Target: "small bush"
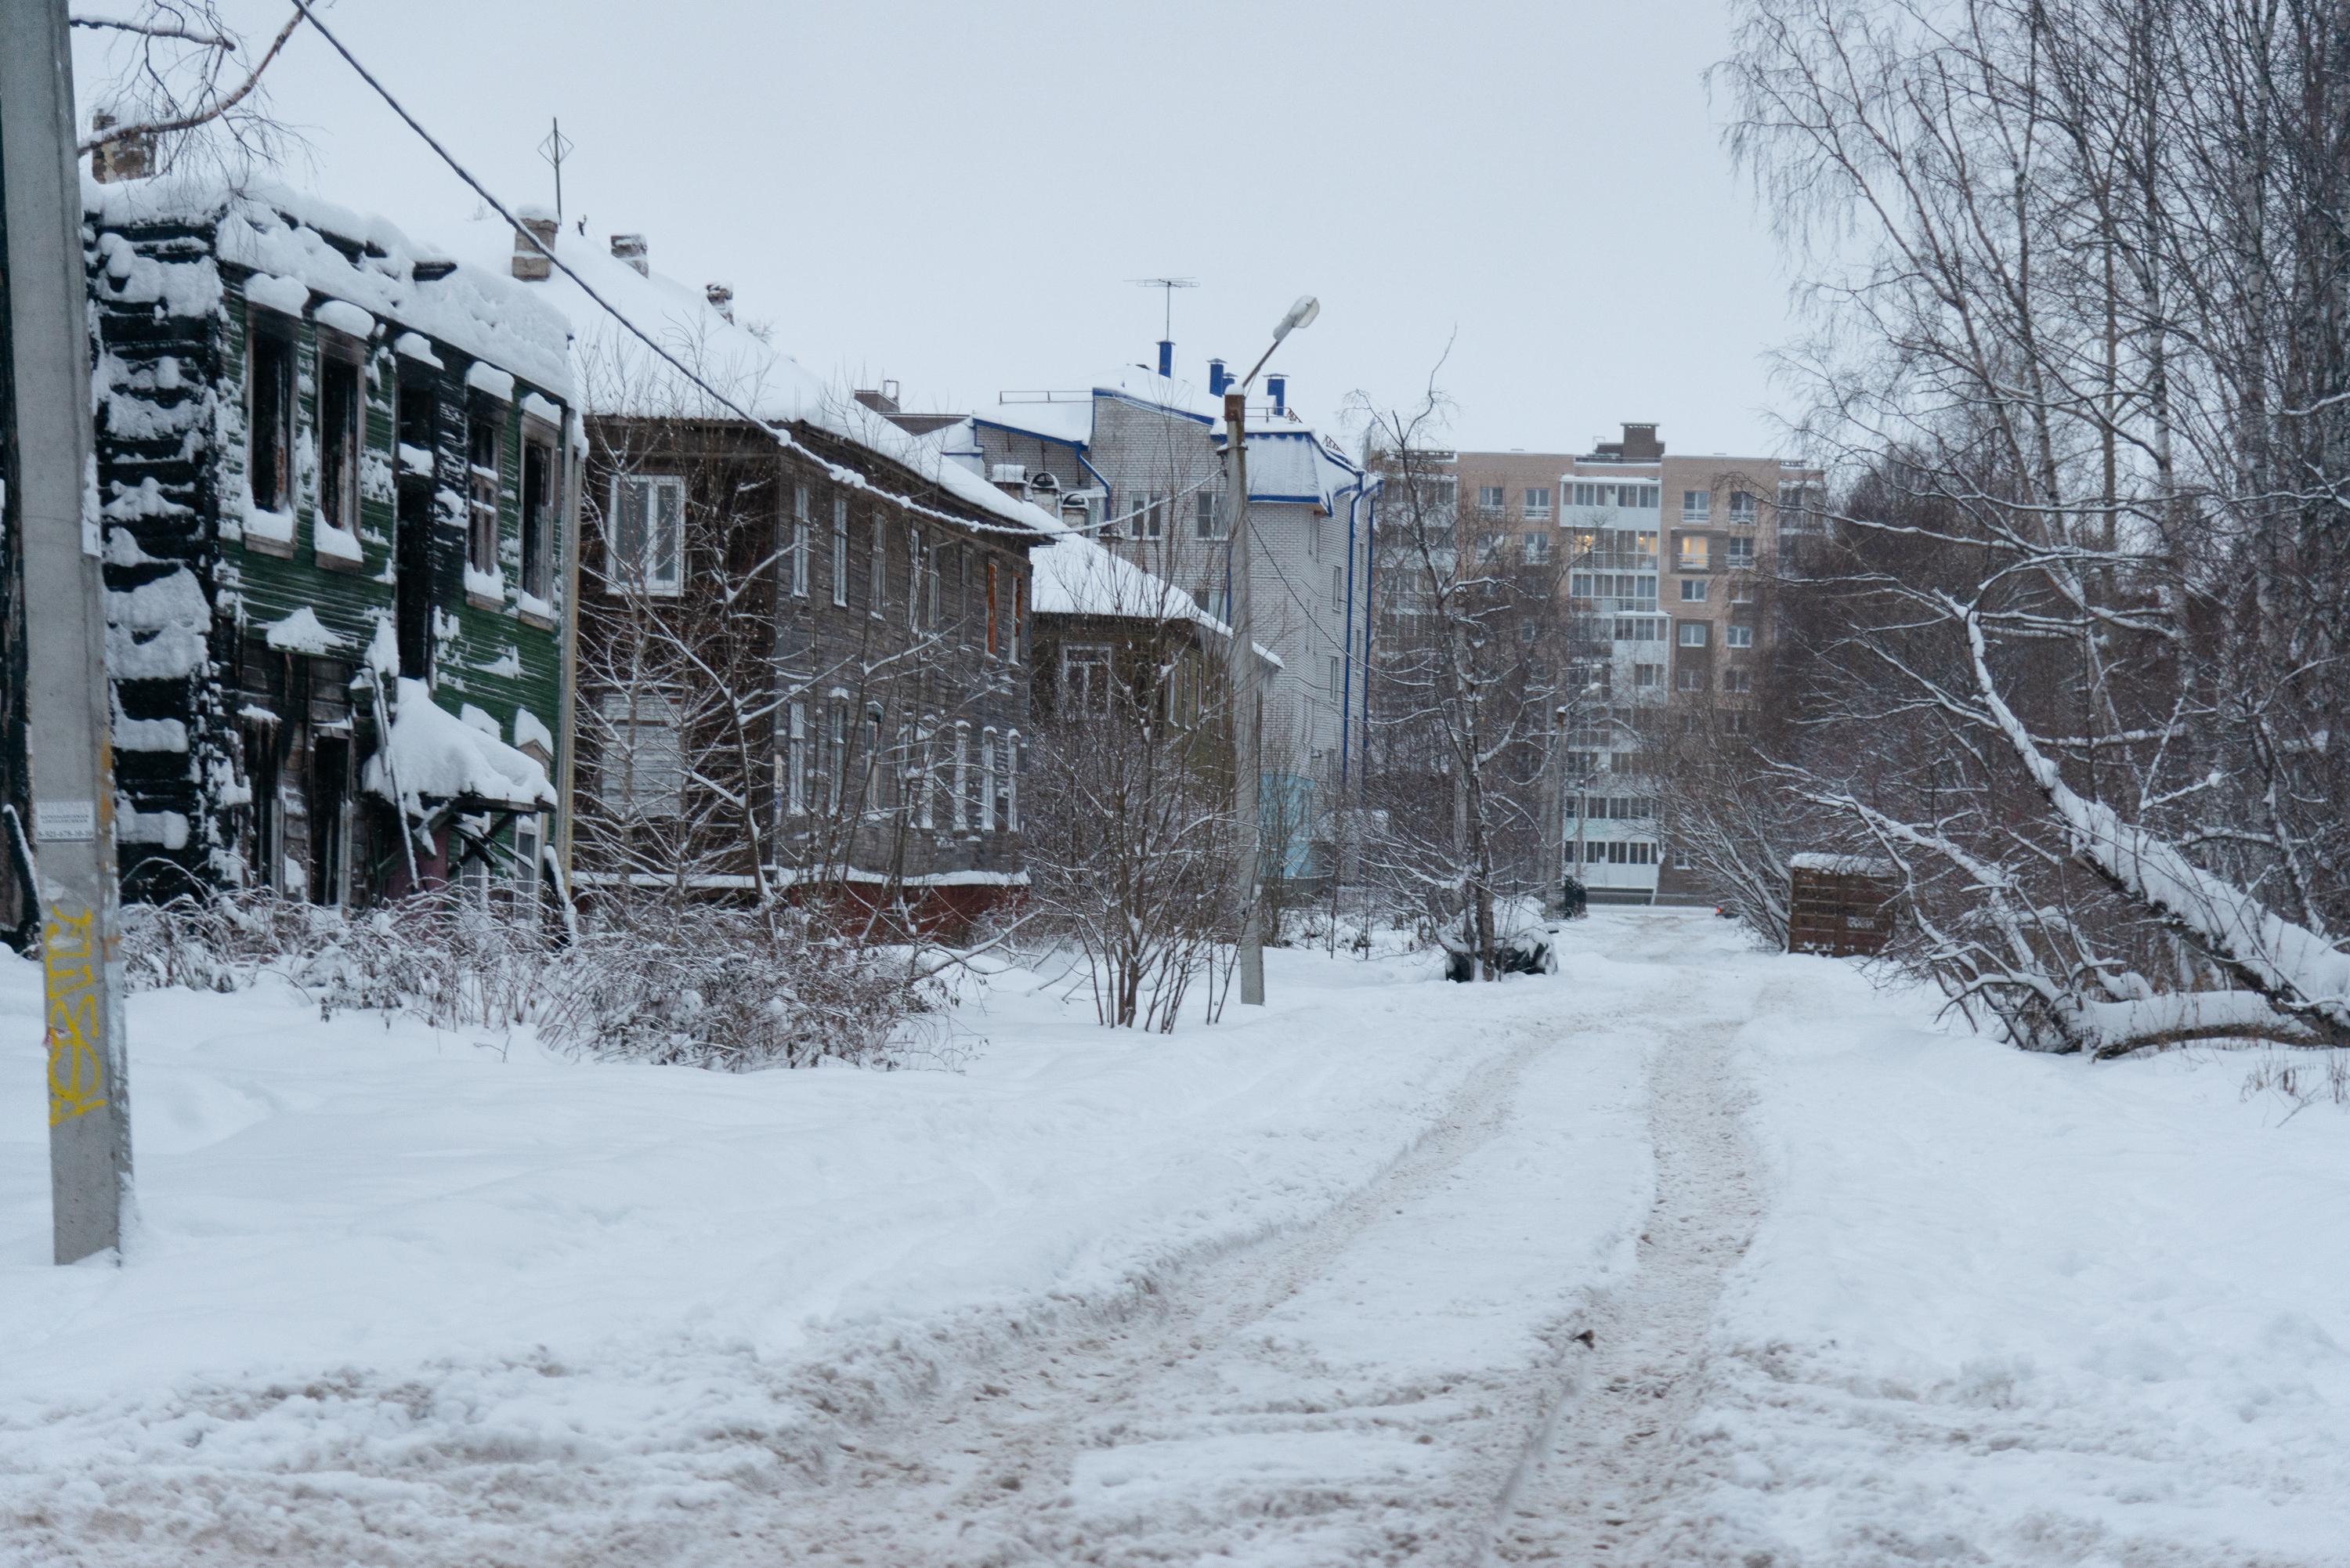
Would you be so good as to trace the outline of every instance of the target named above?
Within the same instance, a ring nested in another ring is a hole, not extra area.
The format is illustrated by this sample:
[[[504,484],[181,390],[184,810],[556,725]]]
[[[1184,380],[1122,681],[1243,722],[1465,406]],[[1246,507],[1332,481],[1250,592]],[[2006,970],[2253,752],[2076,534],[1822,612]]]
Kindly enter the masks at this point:
[[[325,1018],[348,1010],[410,1015],[443,1029],[536,1027],[546,1044],[591,1059],[689,1064],[733,1071],[814,1064],[826,1059],[888,1066],[945,1052],[950,993],[909,949],[865,942],[805,910],[650,905],[592,913],[574,934],[483,906],[451,888],[351,914],[262,892],[125,908],[123,953],[131,989],[241,990],[275,972],[316,999]]]

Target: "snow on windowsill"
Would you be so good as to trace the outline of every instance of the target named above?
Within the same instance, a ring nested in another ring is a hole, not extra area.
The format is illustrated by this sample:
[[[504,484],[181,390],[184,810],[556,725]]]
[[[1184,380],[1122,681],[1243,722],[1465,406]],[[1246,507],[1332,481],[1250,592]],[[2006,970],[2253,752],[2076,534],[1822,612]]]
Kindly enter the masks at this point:
[[[358,567],[364,563],[364,549],[356,533],[329,524],[321,518],[314,523],[314,548],[322,565]]]
[[[516,589],[515,607],[525,620],[549,629],[553,628],[556,622],[556,611],[552,603],[523,589]]]
[[[464,569],[464,588],[468,598],[485,607],[503,609],[505,606],[505,585],[502,571],[493,570],[484,572],[474,567],[469,563]]]
[[[296,515],[291,510],[272,511],[251,506],[244,514],[241,524],[243,540],[246,545],[272,554],[291,555],[296,530]]]

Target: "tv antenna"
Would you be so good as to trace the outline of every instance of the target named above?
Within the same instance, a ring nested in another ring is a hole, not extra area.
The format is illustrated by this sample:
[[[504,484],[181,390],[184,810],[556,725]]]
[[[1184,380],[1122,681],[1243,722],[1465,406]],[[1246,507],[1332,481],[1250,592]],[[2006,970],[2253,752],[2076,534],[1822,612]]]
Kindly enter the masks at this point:
[[[552,164],[554,174],[556,217],[559,228],[563,215],[563,203],[561,173],[564,159],[577,145],[560,132],[558,118],[551,120],[551,134],[540,143],[537,150],[542,159]]]
[[[1162,332],[1162,338],[1171,340],[1171,306],[1172,293],[1178,289],[1196,288],[1201,286],[1195,278],[1172,276],[1128,280],[1136,286],[1164,290],[1165,305],[1165,322]]]

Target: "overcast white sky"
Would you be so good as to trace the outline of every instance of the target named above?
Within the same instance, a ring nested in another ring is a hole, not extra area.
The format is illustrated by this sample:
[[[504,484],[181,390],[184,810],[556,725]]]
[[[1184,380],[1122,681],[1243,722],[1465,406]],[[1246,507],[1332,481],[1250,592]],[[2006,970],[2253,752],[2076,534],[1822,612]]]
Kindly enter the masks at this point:
[[[1162,296],[1128,280],[1171,273],[1201,284],[1174,296],[1178,371],[1197,377],[1208,354],[1247,361],[1296,294],[1319,295],[1325,313],[1275,358],[1308,415],[1328,421],[1357,389],[1386,405],[1410,400],[1440,359],[1461,446],[1582,450],[1626,419],[1654,420],[1679,450],[1774,451],[1764,352],[1791,336],[1782,270],[1748,193],[1726,164],[1700,74],[1727,49],[1725,0],[1354,0],[1353,4],[998,0],[998,4],[781,4],[748,0],[336,0],[328,23],[504,198],[552,201],[551,173],[535,151],[556,115],[577,147],[565,169],[565,208],[598,246],[614,231],[647,234],[655,268],[692,283],[720,280],[811,369],[859,384],[895,377],[911,407],[972,408],[1007,388],[1083,387],[1110,366],[1152,357]],[[271,74],[278,113],[305,129],[314,151],[289,179],[427,235],[475,202],[318,40],[304,32]],[[250,36],[266,37],[287,13],[282,0],[226,0]]]

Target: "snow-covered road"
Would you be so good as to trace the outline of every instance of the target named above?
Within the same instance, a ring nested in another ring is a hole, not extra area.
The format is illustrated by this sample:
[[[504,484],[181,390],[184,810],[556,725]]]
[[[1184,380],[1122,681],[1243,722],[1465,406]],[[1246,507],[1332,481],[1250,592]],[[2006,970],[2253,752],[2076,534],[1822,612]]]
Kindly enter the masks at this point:
[[[1570,929],[1559,977],[1455,989],[1416,964],[1277,953],[1267,1012],[1165,1040],[1108,1037],[1018,972],[973,1004],[992,1044],[962,1073],[712,1075],[588,1065],[312,1013],[290,997],[141,997],[134,1010],[144,1223],[124,1268],[48,1269],[36,1116],[0,1131],[0,1563],[595,1567],[624,1563],[1625,1563],[1657,1568],[1857,1568],[1911,1562],[2126,1568],[2328,1568],[2350,1563],[2348,1117],[2240,1098],[2241,1059],[2089,1064],[2030,1057],[1934,1027],[1926,999],[1875,990],[1850,966],[1761,953],[1702,914],[1605,911]],[[32,1018],[29,966],[2,966],[0,1017]]]

